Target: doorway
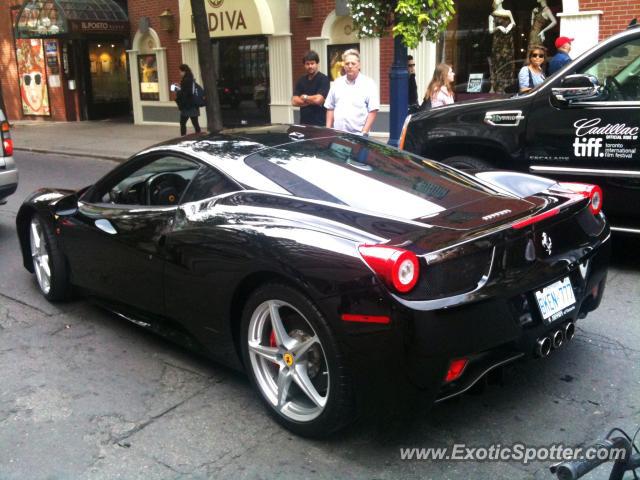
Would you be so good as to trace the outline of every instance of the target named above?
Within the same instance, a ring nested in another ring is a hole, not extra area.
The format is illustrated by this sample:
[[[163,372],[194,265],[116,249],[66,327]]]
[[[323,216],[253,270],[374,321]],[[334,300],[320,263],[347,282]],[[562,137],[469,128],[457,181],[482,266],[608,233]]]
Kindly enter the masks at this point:
[[[214,59],[214,64],[218,66],[218,90],[222,112],[222,119],[224,127],[229,127],[249,125],[261,125],[270,123],[270,100],[268,44],[266,36],[224,38],[211,40]]]

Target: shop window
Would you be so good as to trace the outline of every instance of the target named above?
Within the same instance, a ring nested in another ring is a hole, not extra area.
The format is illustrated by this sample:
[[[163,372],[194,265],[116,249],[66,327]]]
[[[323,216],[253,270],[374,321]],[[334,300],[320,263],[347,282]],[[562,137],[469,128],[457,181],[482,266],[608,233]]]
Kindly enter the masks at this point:
[[[129,97],[128,78],[126,67],[126,56],[123,42],[112,42],[102,43],[89,43],[89,55],[91,79],[91,87],[93,102],[95,104],[104,104],[118,102],[128,102]]]
[[[140,100],[159,100],[159,90],[158,73],[157,58],[156,54],[138,55],[138,69],[140,85]]]
[[[529,46],[541,45],[547,48],[549,55],[555,54],[554,41],[559,36],[559,26],[557,14],[562,10],[561,0],[496,0],[492,2],[485,0],[465,0],[456,2],[456,14],[438,44],[438,61],[452,64],[456,74],[455,90],[459,100],[478,94],[508,94],[517,92],[517,73],[524,64]],[[418,87],[424,89],[427,85]]]

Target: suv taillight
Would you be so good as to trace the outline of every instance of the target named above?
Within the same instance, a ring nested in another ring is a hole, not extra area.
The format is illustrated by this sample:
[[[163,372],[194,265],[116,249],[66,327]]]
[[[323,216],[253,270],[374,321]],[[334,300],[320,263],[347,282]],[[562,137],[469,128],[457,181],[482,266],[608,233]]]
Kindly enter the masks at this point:
[[[1,134],[2,144],[3,156],[11,156],[13,153],[13,141],[10,134],[10,128],[8,122],[5,121],[1,123]]]
[[[566,189],[571,190],[582,195],[590,200],[589,208],[593,215],[599,214],[602,209],[603,201],[603,195],[602,190],[598,185],[578,183],[560,182],[559,185]]]
[[[358,249],[363,259],[376,274],[381,277],[388,287],[395,289],[398,293],[407,293],[415,287],[419,277],[419,262],[417,256],[412,252],[399,248],[383,245],[360,245]]]

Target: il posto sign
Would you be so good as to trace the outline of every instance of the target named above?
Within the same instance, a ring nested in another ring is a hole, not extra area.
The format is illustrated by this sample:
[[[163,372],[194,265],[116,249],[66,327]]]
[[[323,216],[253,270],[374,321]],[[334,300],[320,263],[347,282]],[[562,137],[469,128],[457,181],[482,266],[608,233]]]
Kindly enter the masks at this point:
[[[272,15],[267,2],[252,0],[206,0],[205,5],[210,35],[212,37],[245,36],[249,35],[272,34],[274,30]],[[195,39],[195,28],[193,22],[190,1],[185,1],[180,16],[180,36],[181,40]]]
[[[74,33],[97,34],[115,34],[126,35],[129,31],[129,23],[127,22],[116,21],[86,20],[70,20],[69,23],[70,31]]]

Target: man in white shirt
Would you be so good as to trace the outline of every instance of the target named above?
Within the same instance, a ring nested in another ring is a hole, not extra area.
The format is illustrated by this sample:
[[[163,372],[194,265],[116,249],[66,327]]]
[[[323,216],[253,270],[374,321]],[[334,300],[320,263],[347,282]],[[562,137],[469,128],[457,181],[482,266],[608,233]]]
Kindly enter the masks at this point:
[[[359,52],[354,49],[348,49],[342,56],[345,74],[334,81],[324,105],[327,110],[326,119],[326,126],[351,133],[368,135],[375,120],[379,107],[379,97],[377,87],[372,79],[360,73],[360,61]]]

